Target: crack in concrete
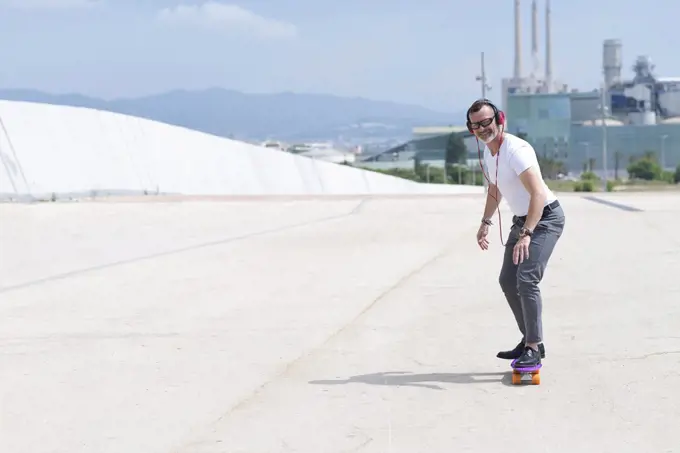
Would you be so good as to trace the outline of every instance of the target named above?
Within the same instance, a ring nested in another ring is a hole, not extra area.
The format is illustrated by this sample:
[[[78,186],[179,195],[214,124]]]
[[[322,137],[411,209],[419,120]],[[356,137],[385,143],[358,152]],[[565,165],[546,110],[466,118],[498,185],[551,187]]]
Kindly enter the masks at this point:
[[[680,354],[680,350],[674,350],[670,351],[664,351],[654,352],[638,356],[626,357],[615,358],[603,360],[603,362],[617,362],[626,361],[624,362],[643,360],[653,357],[658,356],[664,356],[669,355]]]
[[[365,199],[361,199],[357,205],[348,212],[331,216],[315,219],[304,222],[286,225],[270,229],[263,230],[202,243],[187,246],[175,249],[132,258],[124,259],[112,262],[74,270],[14,285],[0,287],[0,294],[37,285],[48,282],[64,279],[82,274],[88,273],[119,266],[182,253],[209,247],[223,245],[229,243],[269,234],[278,233],[289,230],[300,228],[344,218],[360,213],[365,203],[370,200]]]
[[[655,356],[662,356],[676,354],[680,354],[680,350],[676,350],[672,351],[665,351],[655,352],[639,356],[626,359],[627,360],[642,360]]]
[[[297,364],[321,350],[334,339],[338,337],[363,317],[367,313],[392,293],[421,273],[427,268],[440,260],[457,248],[459,241],[453,240],[437,253],[424,261],[419,265],[397,279],[394,284],[387,288],[359,312],[354,318],[334,332],[318,345],[311,347],[296,358],[281,367],[281,371],[269,377],[241,400],[229,408],[206,428],[211,433],[215,433],[219,424],[223,423],[227,418],[253,401],[275,382],[286,375]],[[192,446],[201,440],[180,444],[176,450],[177,453],[190,451]],[[202,438],[206,433],[197,432],[193,437]],[[355,210],[361,209],[358,205]],[[470,233],[466,231],[465,236]]]

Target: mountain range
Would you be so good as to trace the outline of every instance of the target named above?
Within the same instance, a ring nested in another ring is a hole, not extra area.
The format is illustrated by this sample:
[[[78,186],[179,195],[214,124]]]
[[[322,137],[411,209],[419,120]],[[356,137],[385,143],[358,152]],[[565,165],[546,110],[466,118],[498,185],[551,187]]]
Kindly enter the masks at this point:
[[[249,141],[277,140],[286,141],[341,141],[347,143],[376,142],[408,139],[411,135],[413,126],[441,126],[460,123],[464,113],[444,113],[419,106],[354,97],[342,97],[333,95],[294,93],[251,94],[220,88],[211,88],[198,91],[176,90],[143,97],[107,100],[76,94],[54,94],[28,89],[0,89],[0,99],[86,107],[136,116],[185,127],[220,136]]]

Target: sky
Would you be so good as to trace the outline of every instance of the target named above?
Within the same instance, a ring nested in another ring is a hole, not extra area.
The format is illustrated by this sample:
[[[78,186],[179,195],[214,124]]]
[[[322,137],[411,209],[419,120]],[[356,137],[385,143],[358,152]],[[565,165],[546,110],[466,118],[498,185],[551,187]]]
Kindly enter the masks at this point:
[[[500,104],[501,78],[512,76],[514,57],[514,0],[496,0],[476,3],[453,0],[233,0],[0,0],[0,88],[29,88],[55,93],[79,93],[106,99],[142,96],[177,89],[195,90],[218,87],[253,93],[288,92],[334,94],[420,105],[444,112],[461,112],[480,94],[480,54],[484,51],[487,75],[491,89],[486,95]],[[680,76],[680,36],[677,32],[680,2],[673,0],[551,0],[553,74],[571,88],[587,91],[597,88],[602,79],[602,41],[614,37],[623,41],[623,77],[632,77],[631,67],[637,55],[650,55],[659,76]],[[522,0],[523,66],[527,75],[531,68],[531,1]],[[538,0],[539,22],[539,56],[542,69],[545,61],[544,32],[545,0]]]

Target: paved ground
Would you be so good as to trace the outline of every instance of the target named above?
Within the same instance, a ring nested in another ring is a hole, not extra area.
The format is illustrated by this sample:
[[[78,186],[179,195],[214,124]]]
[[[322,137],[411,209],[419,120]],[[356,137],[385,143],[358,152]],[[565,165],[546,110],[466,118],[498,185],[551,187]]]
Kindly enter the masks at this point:
[[[482,253],[473,241],[483,201],[477,195],[411,198],[258,201],[212,200],[149,202],[90,202],[0,206],[0,451],[11,453],[118,453],[429,452],[545,451],[680,452],[680,240],[677,235],[680,195],[647,193],[598,196],[643,211],[631,211],[568,194],[562,198],[569,221],[543,285],[547,355],[540,386],[511,386],[508,363],[495,358],[497,350],[515,345],[519,335],[496,281],[502,252],[497,229],[492,230],[492,250]],[[511,216],[504,210],[503,234],[507,234]]]

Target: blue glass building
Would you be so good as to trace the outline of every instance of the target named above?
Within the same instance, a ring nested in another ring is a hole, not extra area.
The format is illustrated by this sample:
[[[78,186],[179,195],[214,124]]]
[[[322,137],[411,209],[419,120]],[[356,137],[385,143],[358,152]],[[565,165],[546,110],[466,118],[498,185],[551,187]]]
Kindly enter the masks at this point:
[[[632,157],[641,156],[648,152],[654,153],[659,161],[669,170],[680,164],[680,120],[674,118],[662,120],[659,124],[648,125],[626,124],[619,120],[607,118],[603,129],[600,109],[600,94],[596,91],[586,93],[514,94],[508,96],[505,110],[507,118],[507,131],[515,134],[524,133],[539,155],[560,160],[566,163],[568,171],[576,176],[587,167],[591,167],[597,173],[601,173],[603,158],[603,138],[606,131],[608,177],[626,177],[625,169]]]

